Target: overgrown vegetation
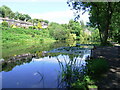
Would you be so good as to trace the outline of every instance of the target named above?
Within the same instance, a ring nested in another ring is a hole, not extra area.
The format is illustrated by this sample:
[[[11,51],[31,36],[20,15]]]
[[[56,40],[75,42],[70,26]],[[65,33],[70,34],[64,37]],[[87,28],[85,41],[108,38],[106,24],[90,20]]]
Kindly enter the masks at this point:
[[[69,7],[71,7],[72,10],[74,10],[75,16],[75,20],[79,20],[80,16],[80,12],[82,11],[84,13],[88,11],[89,15],[90,15],[89,20],[90,18],[90,23],[89,21],[88,25],[94,27],[94,28],[98,28],[99,32],[100,42],[101,40],[101,45],[107,45],[108,43],[108,39],[110,39],[111,37],[111,39],[116,41],[119,42],[120,42],[119,35],[120,27],[119,22],[120,24],[119,18],[120,20],[120,12],[119,14],[120,8],[120,3],[118,2],[107,2],[109,1],[103,2],[82,2],[82,0],[80,1],[72,0],[68,0],[67,3]]]
[[[58,58],[58,61],[60,64],[62,68],[62,81],[66,83],[66,86],[64,87],[71,88],[80,88],[86,90],[89,88],[99,88],[96,85],[96,81],[97,83],[99,77],[99,81],[102,75],[103,74],[107,72],[108,70],[108,64],[106,60],[105,59],[97,58],[99,59],[86,60],[86,66],[82,65],[78,66],[80,65],[75,63],[78,61],[74,60],[71,60],[67,63],[65,63],[65,67],[59,60]]]

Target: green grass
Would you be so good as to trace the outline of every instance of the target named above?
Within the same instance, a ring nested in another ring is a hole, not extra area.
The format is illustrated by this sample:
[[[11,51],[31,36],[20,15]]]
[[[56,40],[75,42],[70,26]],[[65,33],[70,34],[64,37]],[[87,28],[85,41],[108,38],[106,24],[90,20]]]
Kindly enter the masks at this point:
[[[66,63],[66,67],[62,67],[63,72],[62,73],[62,80],[67,83],[67,84],[71,89],[71,87],[74,88],[80,88],[86,90],[89,88],[97,88],[96,84],[95,86],[96,82],[98,82],[100,79],[101,78],[103,77],[101,76],[107,72],[109,67],[108,68],[108,63],[105,59],[101,58],[97,58],[97,59],[86,60],[87,65],[82,67],[84,67],[87,67],[82,70],[80,70],[81,67],[79,67],[74,63],[70,64]],[[74,62],[73,60],[70,62]],[[74,64],[74,68],[73,66]]]
[[[9,56],[17,54],[25,53],[26,52],[30,52],[32,48],[42,47],[43,44],[43,46],[47,46],[51,43],[55,41],[55,40],[49,37],[49,33],[48,30],[45,29],[41,30],[26,29],[22,28],[7,28],[3,27],[5,28],[2,27],[1,32],[2,30],[2,56],[3,58]]]

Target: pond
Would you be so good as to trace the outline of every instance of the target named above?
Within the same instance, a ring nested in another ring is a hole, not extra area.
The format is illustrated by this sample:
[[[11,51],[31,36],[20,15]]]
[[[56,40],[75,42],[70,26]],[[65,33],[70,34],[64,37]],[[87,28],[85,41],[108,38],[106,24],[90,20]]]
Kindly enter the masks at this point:
[[[72,64],[76,65],[82,69],[83,67],[81,66],[85,66],[86,63],[85,60],[86,59],[90,57],[91,51],[92,46],[82,45],[80,44],[76,46],[76,44],[73,46],[71,46],[67,44],[61,44],[55,43],[58,45],[52,44],[51,44],[50,48],[46,50],[46,49],[39,49],[33,52],[19,54],[14,56],[12,56],[5,58],[6,60],[2,61],[2,70],[0,73],[1,75],[2,73],[2,87],[5,88],[55,88],[64,87],[64,83],[61,83],[62,79],[62,75],[61,74],[66,64]],[[44,48],[44,46],[42,47]],[[37,48],[39,48],[38,46]]]

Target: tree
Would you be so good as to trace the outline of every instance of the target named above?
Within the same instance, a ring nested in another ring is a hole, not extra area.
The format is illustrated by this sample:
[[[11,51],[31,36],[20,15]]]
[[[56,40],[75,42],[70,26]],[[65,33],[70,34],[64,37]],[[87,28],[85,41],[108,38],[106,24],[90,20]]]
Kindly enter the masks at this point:
[[[48,24],[50,22],[48,20],[44,20],[44,22]]]
[[[8,7],[4,5],[1,7],[0,8],[0,16],[4,18],[7,17],[11,18],[10,17],[10,13],[12,13],[12,10]]]
[[[26,22],[27,21],[31,19],[31,18],[28,14],[24,14]]]
[[[81,17],[80,16],[79,12],[82,10],[83,10],[83,13],[87,11],[89,11],[90,17],[89,16],[90,21],[90,25],[99,29],[100,38],[101,42],[102,45],[106,45],[107,44],[107,40],[109,36],[109,34],[111,31],[111,27],[112,23],[114,20],[112,22],[112,18],[114,18],[114,13],[119,12],[120,12],[120,3],[118,2],[81,2],[77,0],[78,1],[74,0],[68,0],[67,4],[76,12],[76,15],[75,20],[77,20]]]
[[[5,8],[4,7],[0,7],[0,17],[3,17],[4,19],[5,15]]]
[[[15,13],[13,12],[12,11],[9,15],[9,18],[12,19],[15,17]]]
[[[14,19],[17,20],[19,19],[20,13],[19,12],[15,12],[15,15]]]
[[[27,18],[26,17],[25,14],[20,13],[19,15],[19,19],[23,21]]]
[[[52,22],[51,24],[50,22],[49,28],[48,26],[50,37],[51,35],[54,39],[59,40],[66,40],[67,39],[69,35],[69,31],[66,29],[61,25],[57,23]]]
[[[70,20],[68,24],[68,29],[70,29],[71,33],[76,34],[76,36],[80,36],[80,30],[82,29],[79,22],[71,20]]]

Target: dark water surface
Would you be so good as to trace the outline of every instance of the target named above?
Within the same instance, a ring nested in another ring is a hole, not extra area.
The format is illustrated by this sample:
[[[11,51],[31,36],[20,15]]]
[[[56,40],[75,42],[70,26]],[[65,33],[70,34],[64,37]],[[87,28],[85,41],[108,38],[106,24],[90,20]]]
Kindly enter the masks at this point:
[[[37,51],[36,52],[31,54],[31,53],[24,54],[20,55],[12,56],[6,61],[4,60],[2,64],[2,70],[0,73],[1,74],[2,72],[2,87],[5,88],[56,88],[60,87],[61,77],[62,70],[60,64],[61,62],[65,67],[65,64],[68,64],[72,59],[72,61],[76,61],[76,63],[78,66],[85,65],[85,60],[89,55],[90,57],[91,51],[91,46],[83,46],[83,44],[81,48],[81,46],[73,46],[71,47],[66,45],[66,46],[61,45],[61,46],[56,47],[48,50],[48,51],[41,50]]]

